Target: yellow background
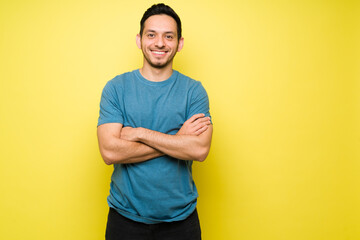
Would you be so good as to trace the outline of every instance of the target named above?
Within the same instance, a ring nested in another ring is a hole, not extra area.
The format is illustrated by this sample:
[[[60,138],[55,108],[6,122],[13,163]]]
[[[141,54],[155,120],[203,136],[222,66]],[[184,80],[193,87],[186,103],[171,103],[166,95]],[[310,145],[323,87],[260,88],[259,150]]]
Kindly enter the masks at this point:
[[[204,240],[234,239],[255,240],[360,240],[360,119],[360,9],[357,1],[301,1],[272,1],[260,0],[234,1],[183,0],[165,2],[176,10],[182,19],[185,46],[175,59],[175,69],[202,82],[209,94],[214,125],[213,143],[209,158],[203,163],[194,163],[194,174],[200,194],[198,205]],[[139,30],[139,22],[143,12],[154,2],[148,1],[39,0],[27,1],[14,0],[0,2],[0,148],[0,217],[0,239],[47,239],[56,240],[103,239],[108,208],[106,202],[112,168],[103,163],[97,147],[96,128],[101,91],[106,82],[118,74],[141,67],[142,55],[135,45],[135,36]]]

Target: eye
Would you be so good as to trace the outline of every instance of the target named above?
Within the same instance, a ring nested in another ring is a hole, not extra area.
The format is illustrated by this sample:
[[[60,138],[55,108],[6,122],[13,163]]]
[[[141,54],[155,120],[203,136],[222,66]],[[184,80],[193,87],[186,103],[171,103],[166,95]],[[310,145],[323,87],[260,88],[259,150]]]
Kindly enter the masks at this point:
[[[166,39],[171,40],[174,38],[173,35],[166,35],[166,37],[165,35]]]
[[[151,33],[148,33],[147,36],[148,38],[152,38],[155,37],[155,34]]]

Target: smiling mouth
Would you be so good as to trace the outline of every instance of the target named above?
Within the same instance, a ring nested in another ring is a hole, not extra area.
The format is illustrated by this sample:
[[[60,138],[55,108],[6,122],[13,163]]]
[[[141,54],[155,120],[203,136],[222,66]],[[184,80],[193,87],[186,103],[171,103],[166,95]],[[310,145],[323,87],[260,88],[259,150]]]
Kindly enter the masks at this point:
[[[167,52],[165,51],[153,51],[155,50],[151,51],[153,53],[159,55],[163,55]]]

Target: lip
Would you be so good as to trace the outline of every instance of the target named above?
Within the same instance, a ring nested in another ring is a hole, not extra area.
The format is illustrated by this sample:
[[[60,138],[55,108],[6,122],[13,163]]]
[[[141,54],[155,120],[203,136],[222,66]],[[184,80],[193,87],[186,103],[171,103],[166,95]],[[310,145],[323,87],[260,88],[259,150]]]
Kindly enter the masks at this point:
[[[169,51],[157,50],[151,50],[151,53],[156,56],[162,56],[167,55],[165,54]]]

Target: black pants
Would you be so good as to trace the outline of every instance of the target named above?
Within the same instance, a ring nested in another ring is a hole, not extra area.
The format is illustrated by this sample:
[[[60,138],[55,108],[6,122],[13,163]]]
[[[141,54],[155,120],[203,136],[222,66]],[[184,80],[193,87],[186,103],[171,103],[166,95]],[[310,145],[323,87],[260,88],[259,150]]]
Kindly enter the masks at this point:
[[[198,215],[196,209],[187,219],[180,221],[167,223],[149,224],[140,223],[129,219],[124,217],[114,210],[115,209],[110,208],[107,225],[106,232],[106,240],[201,240],[201,232],[199,220]]]

